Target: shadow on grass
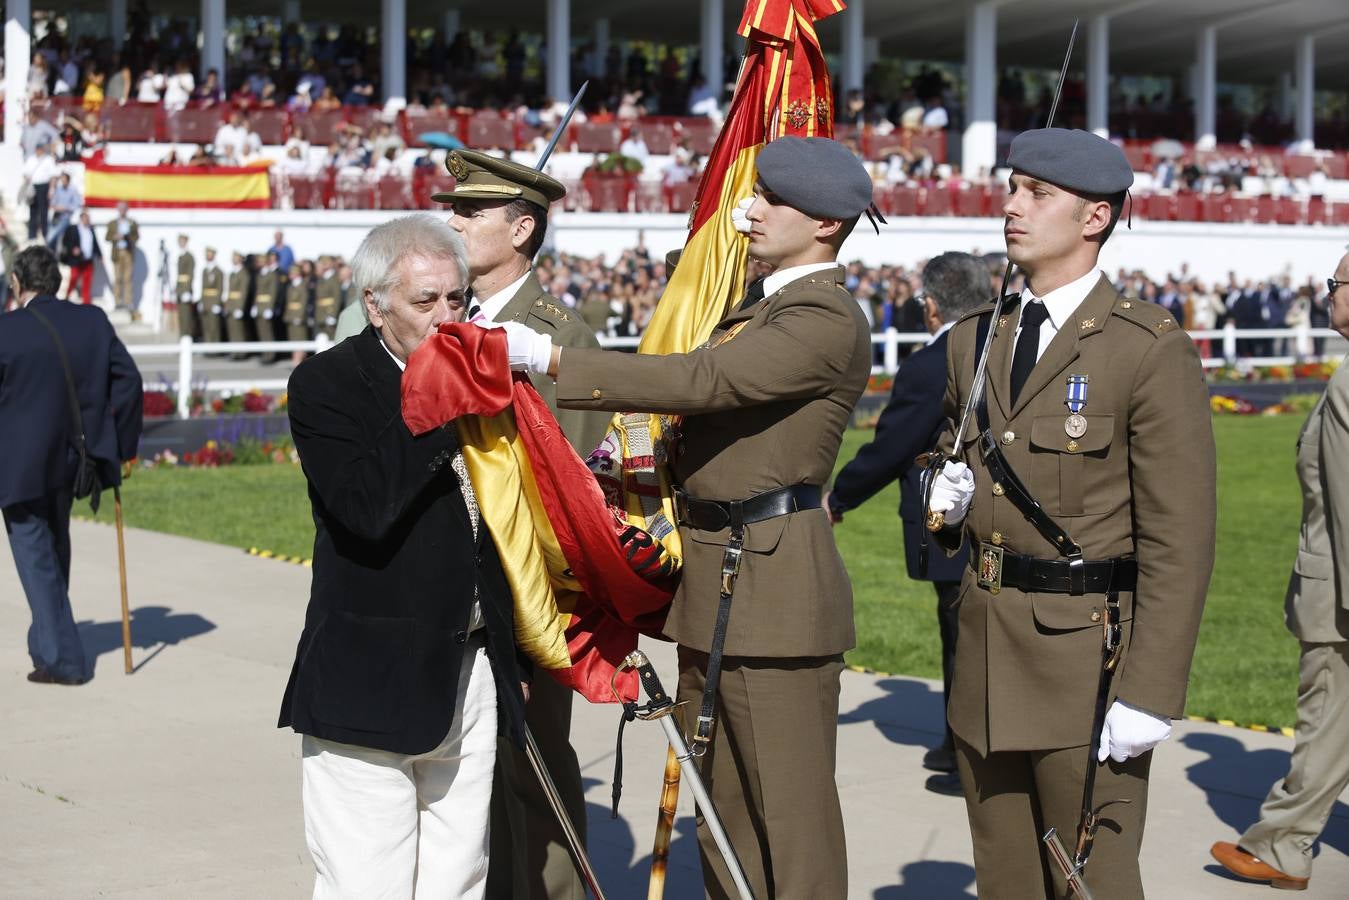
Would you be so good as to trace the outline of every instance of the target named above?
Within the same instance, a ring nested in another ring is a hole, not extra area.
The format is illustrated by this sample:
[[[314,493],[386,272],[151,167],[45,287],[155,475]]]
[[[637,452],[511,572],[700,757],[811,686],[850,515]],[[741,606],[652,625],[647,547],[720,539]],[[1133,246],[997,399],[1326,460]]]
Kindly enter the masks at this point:
[[[1206,754],[1208,758],[1187,767],[1189,780],[1204,791],[1210,807],[1221,821],[1239,835],[1257,821],[1261,804],[1269,787],[1287,775],[1293,743],[1289,741],[1287,750],[1268,748],[1249,750],[1236,737],[1207,733],[1191,733],[1181,740],[1186,747]],[[1319,842],[1349,855],[1349,806],[1337,800]],[[1218,835],[1213,839],[1236,840],[1232,836]],[[1223,871],[1220,867],[1207,867]]]
[[[928,860],[907,864],[899,871],[901,883],[880,888],[873,893],[874,900],[969,900],[974,897],[975,869],[966,863]]]
[[[133,672],[139,671],[166,647],[216,629],[214,623],[195,613],[173,613],[169,608],[160,606],[146,606],[132,609],[130,619],[132,646],[139,649],[155,648],[152,653],[135,665]],[[122,623],[119,619],[103,622],[88,620],[76,623],[87,656],[95,660],[101,655],[122,650]]]
[[[891,677],[878,680],[875,685],[887,692],[886,696],[866,701],[851,711],[840,714],[838,720],[840,724],[871,722],[886,739],[896,744],[923,747],[940,746],[945,730],[945,709],[942,688],[916,680]]]

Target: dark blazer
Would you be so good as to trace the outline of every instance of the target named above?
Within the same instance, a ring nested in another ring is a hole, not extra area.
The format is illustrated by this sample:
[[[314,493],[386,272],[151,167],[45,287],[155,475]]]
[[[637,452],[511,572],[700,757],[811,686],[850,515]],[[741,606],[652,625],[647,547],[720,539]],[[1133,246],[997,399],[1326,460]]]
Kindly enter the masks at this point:
[[[523,741],[522,667],[514,647],[512,598],[493,542],[484,526],[474,543],[469,517],[451,462],[458,443],[453,426],[414,439],[401,417],[400,370],[369,326],[362,333],[298,365],[289,381],[289,415],[292,433],[306,477],[316,530],[311,596],[278,723],[315,737],[404,754],[429,752],[445,738],[455,713],[457,681],[476,587],[506,731]]]
[[[29,308],[39,310],[61,336],[74,374],[89,453],[99,462],[101,482],[107,488],[121,483],[121,461],[135,457],[141,434],[143,391],[140,373],[103,312],[99,307],[68,303],[51,296],[38,296],[25,307],[0,316],[0,475],[0,506],[35,499],[53,491],[72,488],[77,458],[74,427],[63,366],[52,338]]]
[[[927,575],[920,573],[919,551],[924,525],[919,469],[913,461],[920,454],[933,448],[946,423],[943,407],[947,375],[947,331],[930,344],[907,357],[895,376],[890,398],[877,423],[875,435],[836,476],[831,495],[831,507],[839,513],[857,507],[898,478],[901,490],[899,513],[902,521],[907,574],[912,580],[961,581],[969,549],[964,545],[956,556],[948,557],[934,542],[930,543]]]
[[[78,223],[73,223],[67,226],[62,236],[60,260],[64,264],[70,266],[98,260],[102,255],[96,229],[91,226],[92,246],[92,254],[89,259],[84,259],[80,247]]]

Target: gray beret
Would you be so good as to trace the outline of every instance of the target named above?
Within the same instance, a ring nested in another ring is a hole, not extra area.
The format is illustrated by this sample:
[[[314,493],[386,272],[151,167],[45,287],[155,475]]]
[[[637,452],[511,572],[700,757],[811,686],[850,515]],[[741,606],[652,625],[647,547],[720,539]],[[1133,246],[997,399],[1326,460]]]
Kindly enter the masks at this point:
[[[1025,131],[1013,140],[1007,162],[1012,169],[1078,193],[1101,196],[1114,194],[1127,190],[1133,183],[1133,171],[1123,151],[1113,143],[1091,132],[1075,129],[1048,128]]]
[[[827,138],[784,136],[770,141],[760,153],[757,162],[758,179],[767,188],[792,207],[810,215],[833,219],[847,220],[857,218],[872,202],[872,182],[861,161],[843,144]]]

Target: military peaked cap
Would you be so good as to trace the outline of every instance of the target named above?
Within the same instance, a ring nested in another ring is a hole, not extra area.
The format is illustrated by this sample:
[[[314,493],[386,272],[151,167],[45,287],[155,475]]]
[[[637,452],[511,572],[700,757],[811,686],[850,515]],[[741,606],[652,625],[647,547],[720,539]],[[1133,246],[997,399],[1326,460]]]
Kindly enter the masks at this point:
[[[446,156],[446,170],[457,180],[453,191],[435,193],[431,199],[435,202],[448,203],[460,200],[503,200],[526,199],[545,209],[566,195],[566,189],[561,183],[542,172],[506,159],[500,159],[474,150],[454,150]]]
[[[848,220],[857,218],[872,203],[872,181],[861,161],[843,144],[828,138],[785,136],[770,141],[759,154],[757,165],[758,180],[789,205],[809,215],[832,219]]]
[[[1125,191],[1132,185],[1134,178],[1132,168],[1122,150],[1111,142],[1091,132],[1075,129],[1048,128],[1025,131],[1013,140],[1007,162],[1012,169],[1081,194],[1105,196]]]

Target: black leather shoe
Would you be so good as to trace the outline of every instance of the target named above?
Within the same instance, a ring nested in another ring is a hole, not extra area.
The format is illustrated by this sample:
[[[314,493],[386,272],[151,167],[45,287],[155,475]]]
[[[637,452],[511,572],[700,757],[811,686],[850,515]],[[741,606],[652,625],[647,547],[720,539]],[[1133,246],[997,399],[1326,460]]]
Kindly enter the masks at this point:
[[[958,775],[954,773],[939,773],[928,777],[925,784],[926,789],[932,792],[948,796],[963,797],[963,790]]]
[[[939,747],[928,750],[923,756],[922,765],[925,769],[945,773],[955,773],[957,769],[953,750],[945,747]]]
[[[40,684],[52,684],[70,686],[77,686],[85,683],[90,679],[84,678],[72,679],[59,677],[44,669],[36,668],[26,676],[29,682]]]

